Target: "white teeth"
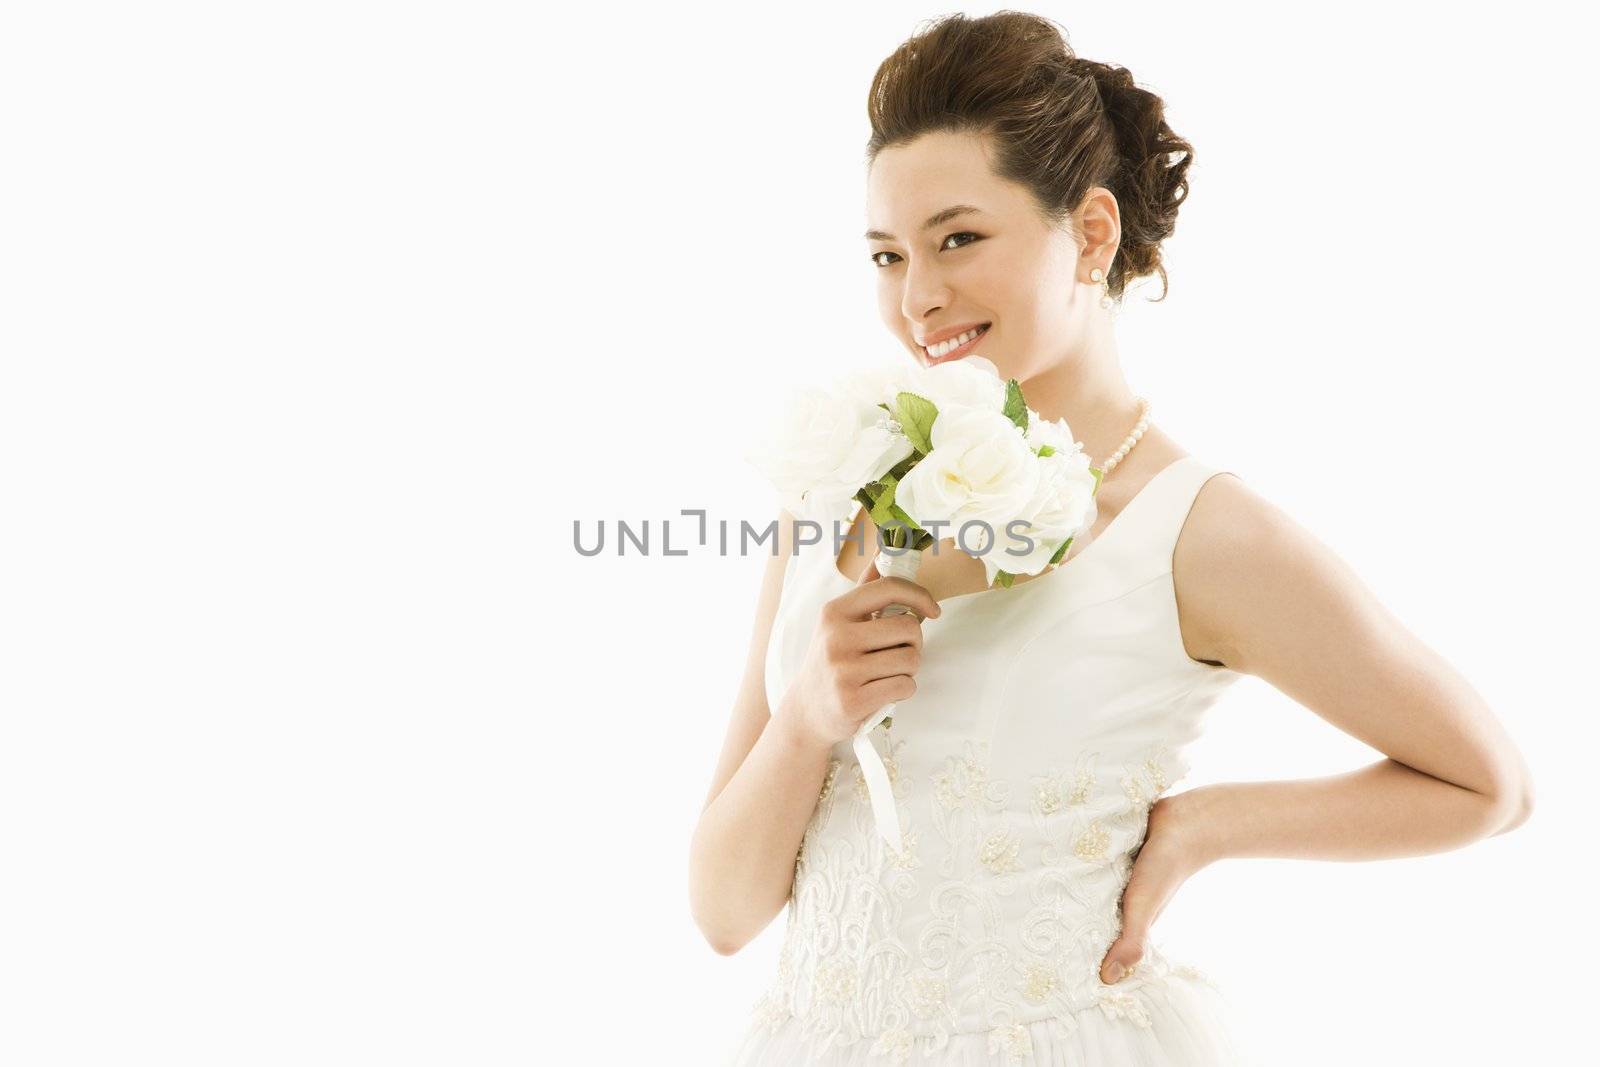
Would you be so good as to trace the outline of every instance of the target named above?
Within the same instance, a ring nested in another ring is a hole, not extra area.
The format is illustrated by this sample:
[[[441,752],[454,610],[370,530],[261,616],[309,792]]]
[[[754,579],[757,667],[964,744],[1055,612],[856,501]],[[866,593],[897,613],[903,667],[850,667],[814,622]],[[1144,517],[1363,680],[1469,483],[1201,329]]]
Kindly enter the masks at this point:
[[[932,346],[926,346],[926,351],[931,358],[939,358],[963,344],[967,343],[983,331],[983,326],[965,332],[955,337]]]

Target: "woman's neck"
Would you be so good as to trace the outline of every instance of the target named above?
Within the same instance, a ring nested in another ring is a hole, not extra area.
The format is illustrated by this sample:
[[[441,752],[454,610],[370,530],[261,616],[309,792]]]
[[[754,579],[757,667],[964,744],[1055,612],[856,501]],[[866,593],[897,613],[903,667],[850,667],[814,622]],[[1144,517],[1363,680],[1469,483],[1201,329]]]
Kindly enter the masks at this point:
[[[1099,467],[1123,444],[1139,418],[1139,402],[1123,375],[1115,346],[1108,342],[1093,350],[1085,350],[1068,357],[1046,372],[1020,383],[1028,405],[1048,420],[1065,418],[1074,440],[1082,443],[1092,465]]]

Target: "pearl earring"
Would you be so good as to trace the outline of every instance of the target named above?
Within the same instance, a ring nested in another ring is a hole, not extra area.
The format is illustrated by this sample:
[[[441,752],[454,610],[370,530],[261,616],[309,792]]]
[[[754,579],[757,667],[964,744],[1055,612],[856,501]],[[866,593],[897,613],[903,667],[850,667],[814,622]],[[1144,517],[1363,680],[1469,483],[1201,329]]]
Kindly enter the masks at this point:
[[[1101,284],[1102,294],[1099,303],[1102,308],[1110,308],[1113,303],[1109,295],[1109,286],[1104,280],[1105,275],[1101,268],[1096,267],[1091,270],[1090,277],[1091,281]]]

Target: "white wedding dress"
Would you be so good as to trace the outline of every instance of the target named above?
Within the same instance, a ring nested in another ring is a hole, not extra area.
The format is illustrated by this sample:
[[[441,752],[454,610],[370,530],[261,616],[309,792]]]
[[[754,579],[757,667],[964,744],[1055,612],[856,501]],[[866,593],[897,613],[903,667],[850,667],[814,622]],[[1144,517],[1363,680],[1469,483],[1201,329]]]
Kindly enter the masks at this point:
[[[736,1047],[732,1067],[1029,1064],[1039,1067],[1203,1067],[1257,1062],[1230,1023],[1230,1002],[1199,970],[1166,959],[1154,934],[1132,974],[1109,986],[1099,979],[1099,965],[1120,931],[1120,899],[1154,801],[1187,773],[1183,750],[1199,735],[1206,710],[1240,674],[1190,659],[1182,643],[1170,566],[1177,537],[1202,484],[1217,471],[1186,455],[1158,472],[1095,539],[1053,571],[1015,584],[945,599],[941,617],[923,622],[924,648],[916,696],[895,706],[891,728],[870,735],[888,770],[905,848],[896,855],[876,831],[864,779],[848,739],[837,744],[799,853],[777,974]],[[838,569],[831,531],[790,559],[766,660],[767,697],[774,708],[801,663],[821,604],[853,586]]]

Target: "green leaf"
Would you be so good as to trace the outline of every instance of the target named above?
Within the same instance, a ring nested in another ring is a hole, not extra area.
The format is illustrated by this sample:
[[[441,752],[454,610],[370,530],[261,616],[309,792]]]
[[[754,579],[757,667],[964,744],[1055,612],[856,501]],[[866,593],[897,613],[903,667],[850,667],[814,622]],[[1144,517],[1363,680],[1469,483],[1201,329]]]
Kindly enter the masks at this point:
[[[876,502],[871,510],[871,517],[873,522],[882,527],[891,517],[898,480],[891,477],[884,480],[881,491],[876,497]]]
[[[1095,486],[1093,492],[1097,493],[1104,473],[1101,469],[1090,467],[1089,470],[1093,474],[1095,481]]]
[[[903,480],[916,465],[922,456],[914,451],[894,466],[885,477],[892,477],[896,480]]]
[[[880,402],[876,405],[883,409],[892,416],[894,415],[894,410],[886,403]]]
[[[903,391],[897,394],[898,420],[905,435],[919,453],[926,454],[932,450],[931,430],[937,415],[937,408],[932,402],[916,394]]]
[[[1048,562],[1052,565],[1059,563],[1066,553],[1073,539],[1069,537],[1056,551]]]
[[[906,512],[897,505],[891,504],[892,517],[897,519],[912,531],[922,531],[922,527],[915,522]]]
[[[1028,425],[1027,407],[1018,381],[1014,378],[1008,380],[1006,384],[1006,393],[1003,412],[1006,417],[1025,432]]]
[[[1035,451],[1040,458],[1044,458],[1055,454],[1056,450],[1052,445],[1045,444],[1039,446]]]
[[[1008,572],[1002,570],[996,572],[996,584],[1005,588],[1010,588],[1013,584],[1014,576]]]

